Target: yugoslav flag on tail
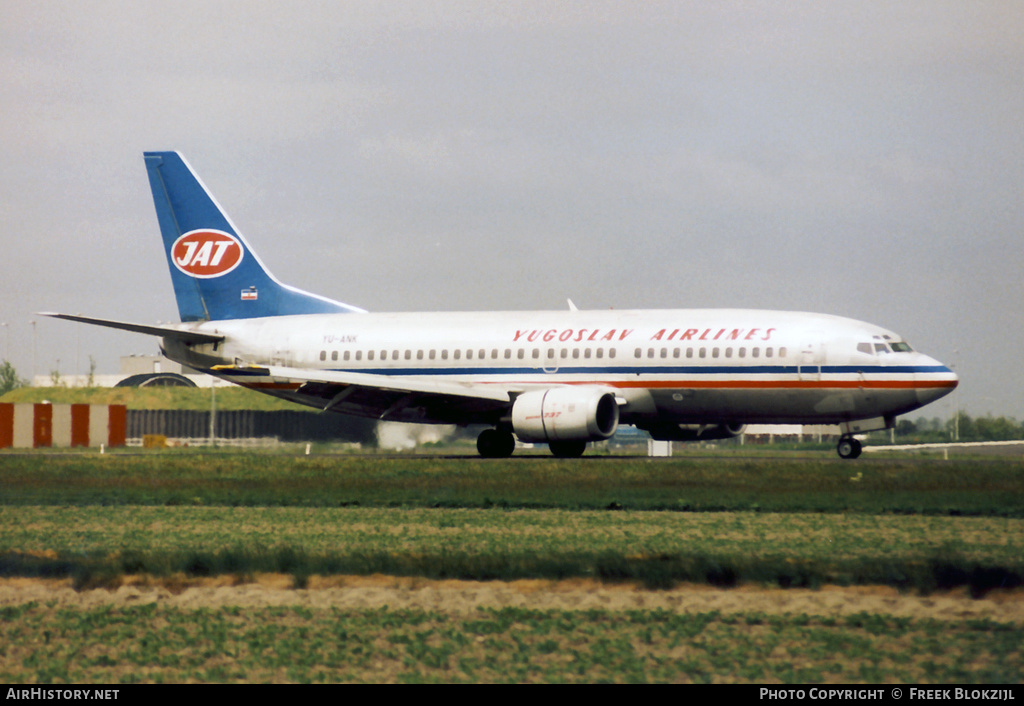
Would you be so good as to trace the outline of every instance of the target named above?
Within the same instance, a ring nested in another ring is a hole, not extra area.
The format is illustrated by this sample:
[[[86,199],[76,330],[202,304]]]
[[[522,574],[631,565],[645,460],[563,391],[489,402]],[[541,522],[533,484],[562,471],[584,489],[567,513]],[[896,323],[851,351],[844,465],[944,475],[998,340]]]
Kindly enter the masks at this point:
[[[362,310],[282,284],[268,271],[230,219],[181,155],[175,152],[145,152],[144,156],[179,310],[181,321],[199,321],[250,318],[301,314],[362,312]]]

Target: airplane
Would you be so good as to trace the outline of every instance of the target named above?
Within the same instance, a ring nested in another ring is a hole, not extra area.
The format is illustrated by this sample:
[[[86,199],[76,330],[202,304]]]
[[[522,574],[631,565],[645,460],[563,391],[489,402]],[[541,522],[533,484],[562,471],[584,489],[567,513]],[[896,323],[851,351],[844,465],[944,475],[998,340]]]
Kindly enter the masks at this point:
[[[44,315],[161,337],[161,351],[171,360],[245,387],[325,411],[399,422],[486,426],[477,439],[478,454],[489,459],[511,456],[517,441],[547,444],[556,457],[579,457],[589,442],[609,439],[620,425],[633,425],[659,440],[695,441],[731,438],[742,434],[747,424],[839,424],[838,456],[857,459],[863,449],[855,434],[894,427],[896,417],[952,393],[959,381],[952,369],[913,349],[900,335],[871,324],[827,314],[743,309],[581,310],[570,301],[567,311],[373,313],[281,283],[271,273],[186,160],[177,151],[143,153],[180,316],[181,324],[151,325],[57,313]]]

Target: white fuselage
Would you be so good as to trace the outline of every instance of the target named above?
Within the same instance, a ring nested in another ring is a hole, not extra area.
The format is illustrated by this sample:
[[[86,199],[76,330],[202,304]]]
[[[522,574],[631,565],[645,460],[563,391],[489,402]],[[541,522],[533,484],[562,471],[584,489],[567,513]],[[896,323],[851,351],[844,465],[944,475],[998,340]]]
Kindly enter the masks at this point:
[[[956,374],[936,361],[914,351],[894,333],[866,323],[828,315],[738,309],[561,311],[374,314],[285,284],[273,276],[180,152],[154,150],[143,155],[182,325],[165,327],[51,312],[57,318],[161,337],[167,357],[238,384],[327,411],[405,422],[487,425],[477,438],[477,449],[486,459],[511,456],[516,441],[547,443],[556,457],[580,456],[588,443],[610,438],[620,423],[633,424],[660,440],[708,440],[739,435],[747,423],[836,423],[842,428],[837,451],[842,458],[856,458],[862,449],[853,434],[893,426],[896,416],[936,400],[956,388]]]
[[[724,309],[720,310],[634,310],[300,315],[208,322],[189,329],[226,336],[223,343],[186,346],[165,340],[167,354],[183,363],[208,370],[219,364],[237,367],[212,371],[221,377],[301,403],[325,407],[325,398],[307,395],[302,380],[255,378],[244,373],[246,366],[365,373],[396,380],[435,381],[509,393],[511,399],[525,391],[563,386],[587,386],[613,389],[620,400],[622,423],[836,423],[876,417],[889,419],[940,398],[957,386],[956,374],[939,362],[910,348],[898,335],[874,325],[835,316],[794,312]],[[412,403],[396,406],[388,418],[400,421],[494,423],[493,413],[455,419],[449,414],[427,413]],[[382,409],[355,396],[332,405],[335,411],[379,417]]]

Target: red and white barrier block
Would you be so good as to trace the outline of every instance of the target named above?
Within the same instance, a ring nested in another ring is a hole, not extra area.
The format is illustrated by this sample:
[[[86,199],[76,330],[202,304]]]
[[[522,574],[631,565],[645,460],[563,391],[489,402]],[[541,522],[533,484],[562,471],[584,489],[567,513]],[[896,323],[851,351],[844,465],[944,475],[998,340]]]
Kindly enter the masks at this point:
[[[93,447],[105,446],[110,447],[124,446],[126,439],[126,405],[52,404],[0,404],[0,448]]]

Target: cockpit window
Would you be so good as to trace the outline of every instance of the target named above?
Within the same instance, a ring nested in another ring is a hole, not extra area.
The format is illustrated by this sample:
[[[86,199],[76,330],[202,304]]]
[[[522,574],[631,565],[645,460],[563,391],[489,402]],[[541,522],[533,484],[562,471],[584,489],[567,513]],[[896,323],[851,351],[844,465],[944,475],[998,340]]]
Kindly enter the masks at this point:
[[[889,343],[882,342],[882,337],[878,336],[873,336],[874,342],[862,342],[857,344],[857,350],[862,353],[880,355],[882,354],[912,352],[913,350],[909,344],[903,341],[894,341],[891,337],[887,336],[885,338]]]

